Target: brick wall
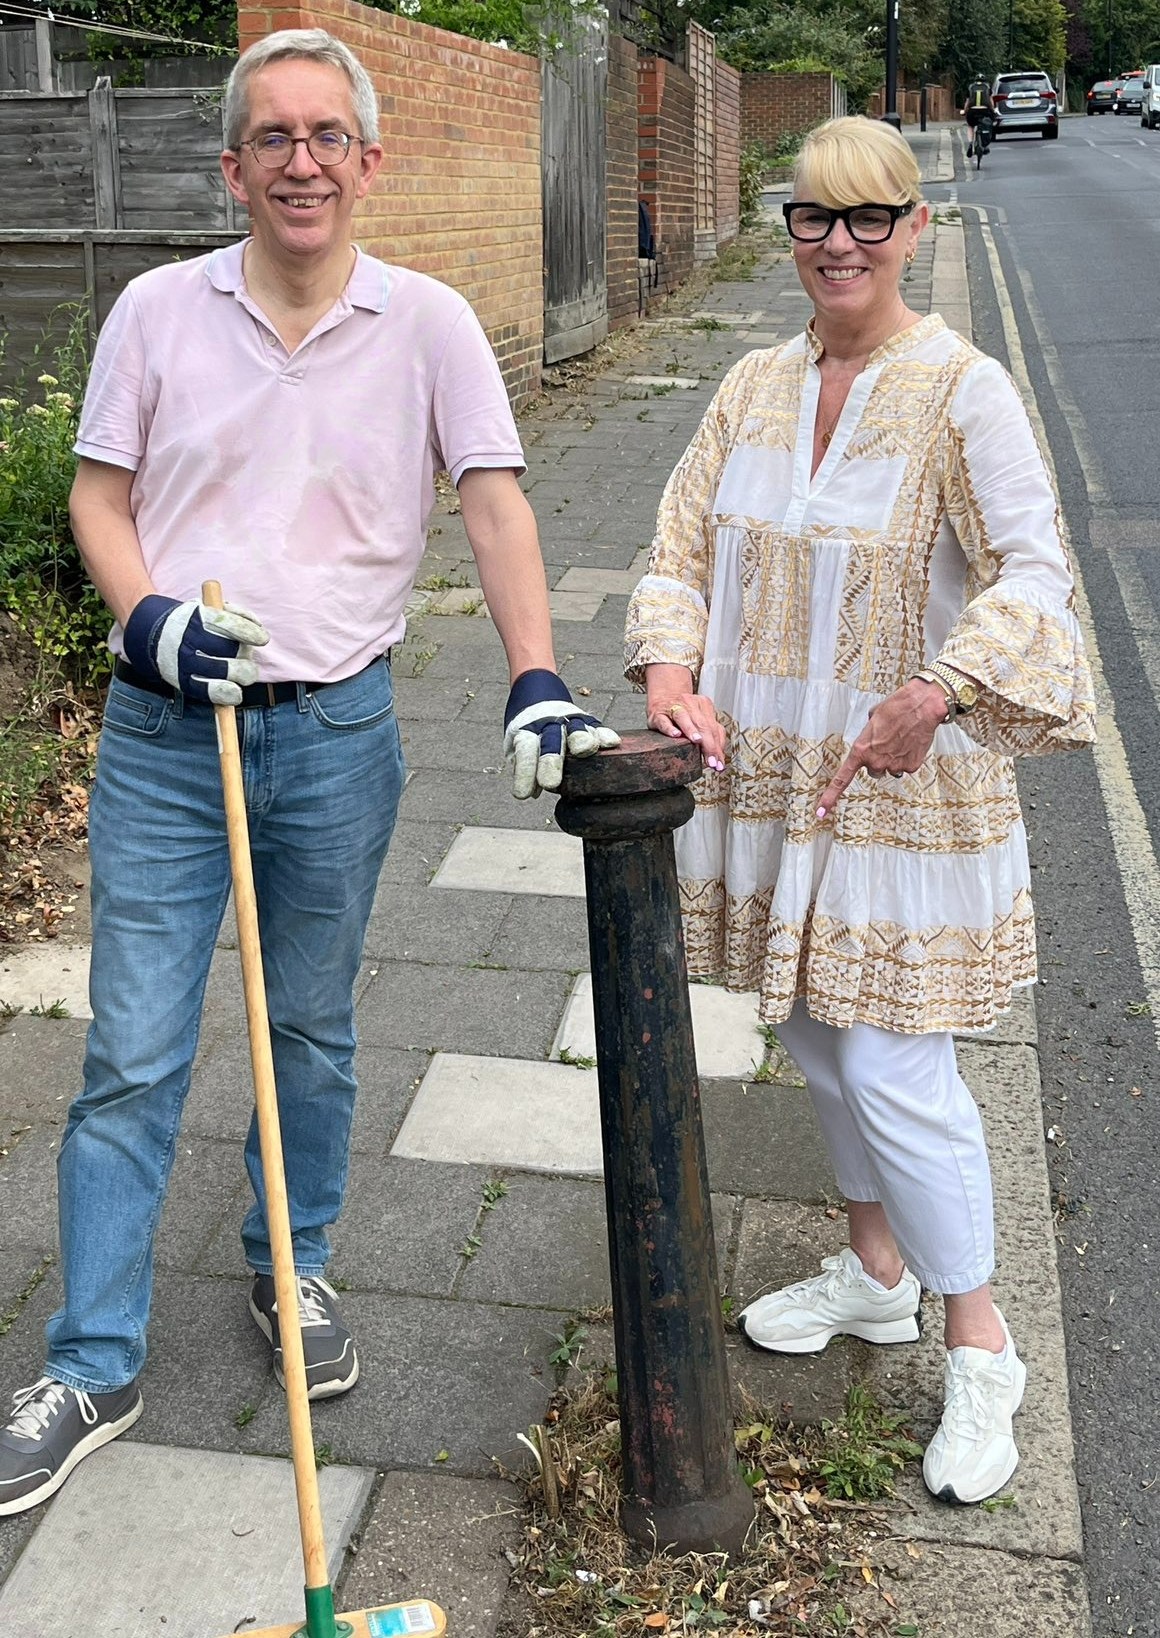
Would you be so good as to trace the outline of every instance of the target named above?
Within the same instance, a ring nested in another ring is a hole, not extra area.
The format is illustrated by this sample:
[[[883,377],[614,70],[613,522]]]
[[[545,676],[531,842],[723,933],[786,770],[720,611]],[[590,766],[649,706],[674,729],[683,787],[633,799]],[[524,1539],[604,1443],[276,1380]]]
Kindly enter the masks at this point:
[[[616,32],[609,33],[608,80],[605,124],[606,144],[606,272],[609,329],[634,321],[638,315],[638,138],[637,95],[638,53],[635,45]]]
[[[691,76],[664,59],[643,56],[638,63],[638,108],[639,116],[640,194],[650,208],[657,245],[660,288],[667,293],[689,276],[694,266],[694,148],[695,92]]]
[[[783,137],[806,132],[836,113],[833,77],[827,73],[778,73],[749,71],[741,73],[741,145],[758,142],[772,150]]]
[[[354,231],[366,251],[436,277],[460,291],[472,304],[495,348],[512,401],[518,406],[539,391],[543,344],[542,220],[540,162],[540,71],[536,60],[345,0],[320,0],[297,9],[257,9],[243,3],[238,13],[240,49],[275,29],[323,27],[354,49],[372,76],[380,97],[384,162],[369,196],[358,207]]]
[[[716,238],[718,251],[739,233],[739,191],[740,115],[741,111],[740,74],[718,58],[716,62]]]

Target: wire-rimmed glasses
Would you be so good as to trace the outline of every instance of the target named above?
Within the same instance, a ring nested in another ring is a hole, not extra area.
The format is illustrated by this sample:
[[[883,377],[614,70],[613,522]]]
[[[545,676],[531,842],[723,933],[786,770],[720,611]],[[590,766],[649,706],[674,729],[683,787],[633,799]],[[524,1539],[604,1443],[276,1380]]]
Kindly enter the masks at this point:
[[[241,142],[238,146],[251,149],[257,162],[265,168],[278,169],[288,165],[299,144],[304,144],[312,158],[321,166],[333,166],[341,163],[346,157],[352,142],[363,140],[335,128],[313,132],[307,137],[293,137],[282,131],[269,131],[256,138]]]

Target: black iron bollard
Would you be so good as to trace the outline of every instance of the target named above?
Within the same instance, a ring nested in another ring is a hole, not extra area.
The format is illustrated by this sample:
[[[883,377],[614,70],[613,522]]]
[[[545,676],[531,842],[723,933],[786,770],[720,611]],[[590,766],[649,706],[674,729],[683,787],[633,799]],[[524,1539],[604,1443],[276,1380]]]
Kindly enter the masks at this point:
[[[700,774],[700,751],[693,744],[649,733],[627,736],[619,749],[569,763],[555,817],[562,830],[583,838],[595,1016],[623,1463],[622,1526],[632,1540],[685,1551],[738,1551],[753,1519],[753,1505],[736,1460],[672,834],[693,813],[688,787]]]

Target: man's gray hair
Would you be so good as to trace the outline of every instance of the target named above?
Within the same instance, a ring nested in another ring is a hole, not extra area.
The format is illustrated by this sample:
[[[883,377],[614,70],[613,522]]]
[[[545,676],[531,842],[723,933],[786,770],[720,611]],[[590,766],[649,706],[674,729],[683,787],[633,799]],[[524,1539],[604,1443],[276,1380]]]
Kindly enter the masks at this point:
[[[243,139],[248,117],[248,88],[253,75],[272,62],[290,59],[320,62],[340,69],[348,78],[359,136],[366,144],[379,141],[379,115],[377,94],[369,74],[352,51],[340,40],[322,29],[295,29],[278,31],[264,37],[245,51],[229,76],[225,90],[225,142],[227,150],[236,151]]]

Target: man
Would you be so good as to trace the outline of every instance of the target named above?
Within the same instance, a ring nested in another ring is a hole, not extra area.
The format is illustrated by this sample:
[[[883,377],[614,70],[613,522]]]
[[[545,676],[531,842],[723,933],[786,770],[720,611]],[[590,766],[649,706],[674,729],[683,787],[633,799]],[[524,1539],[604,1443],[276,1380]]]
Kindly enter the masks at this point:
[[[981,77],[976,77],[970,83],[961,113],[966,121],[969,133],[967,156],[971,157],[974,141],[979,140],[985,154],[994,126],[996,107],[990,92],[989,83]],[[980,135],[975,135],[977,129]]]
[[[0,1515],[20,1512],[52,1496],[78,1461],[137,1421],[152,1281],[152,1247],[189,1080],[208,968],[230,885],[212,703],[238,706],[309,1389],[315,1399],[347,1391],[358,1378],[357,1351],[323,1274],[345,1184],[355,1085],[352,987],[404,777],[388,662],[423,550],[436,469],[450,469],[487,602],[514,678],[506,719],[517,796],[559,785],[564,753],[590,754],[618,737],[578,710],[554,669],[547,592],[533,516],[518,484],[522,453],[497,363],[467,302],[443,284],[365,256],[351,242],[352,213],[382,164],[374,86],[352,53],[322,30],[275,33],[244,54],[227,85],[224,179],[251,216],[252,238],[202,259],[161,267],[133,281],[110,315],[98,344],[78,437],[72,525],[89,573],[113,612],[115,663],[92,798],[93,1008],[82,1091],[71,1109],[58,1163],[63,1305],[50,1321],[44,1377],[16,1395],[16,1413],[0,1434]],[[242,1227],[253,1318],[271,1343],[280,1380],[279,1326],[255,1132],[245,1151],[256,1200]],[[199,604],[202,580],[219,578],[233,602],[223,613]]]

